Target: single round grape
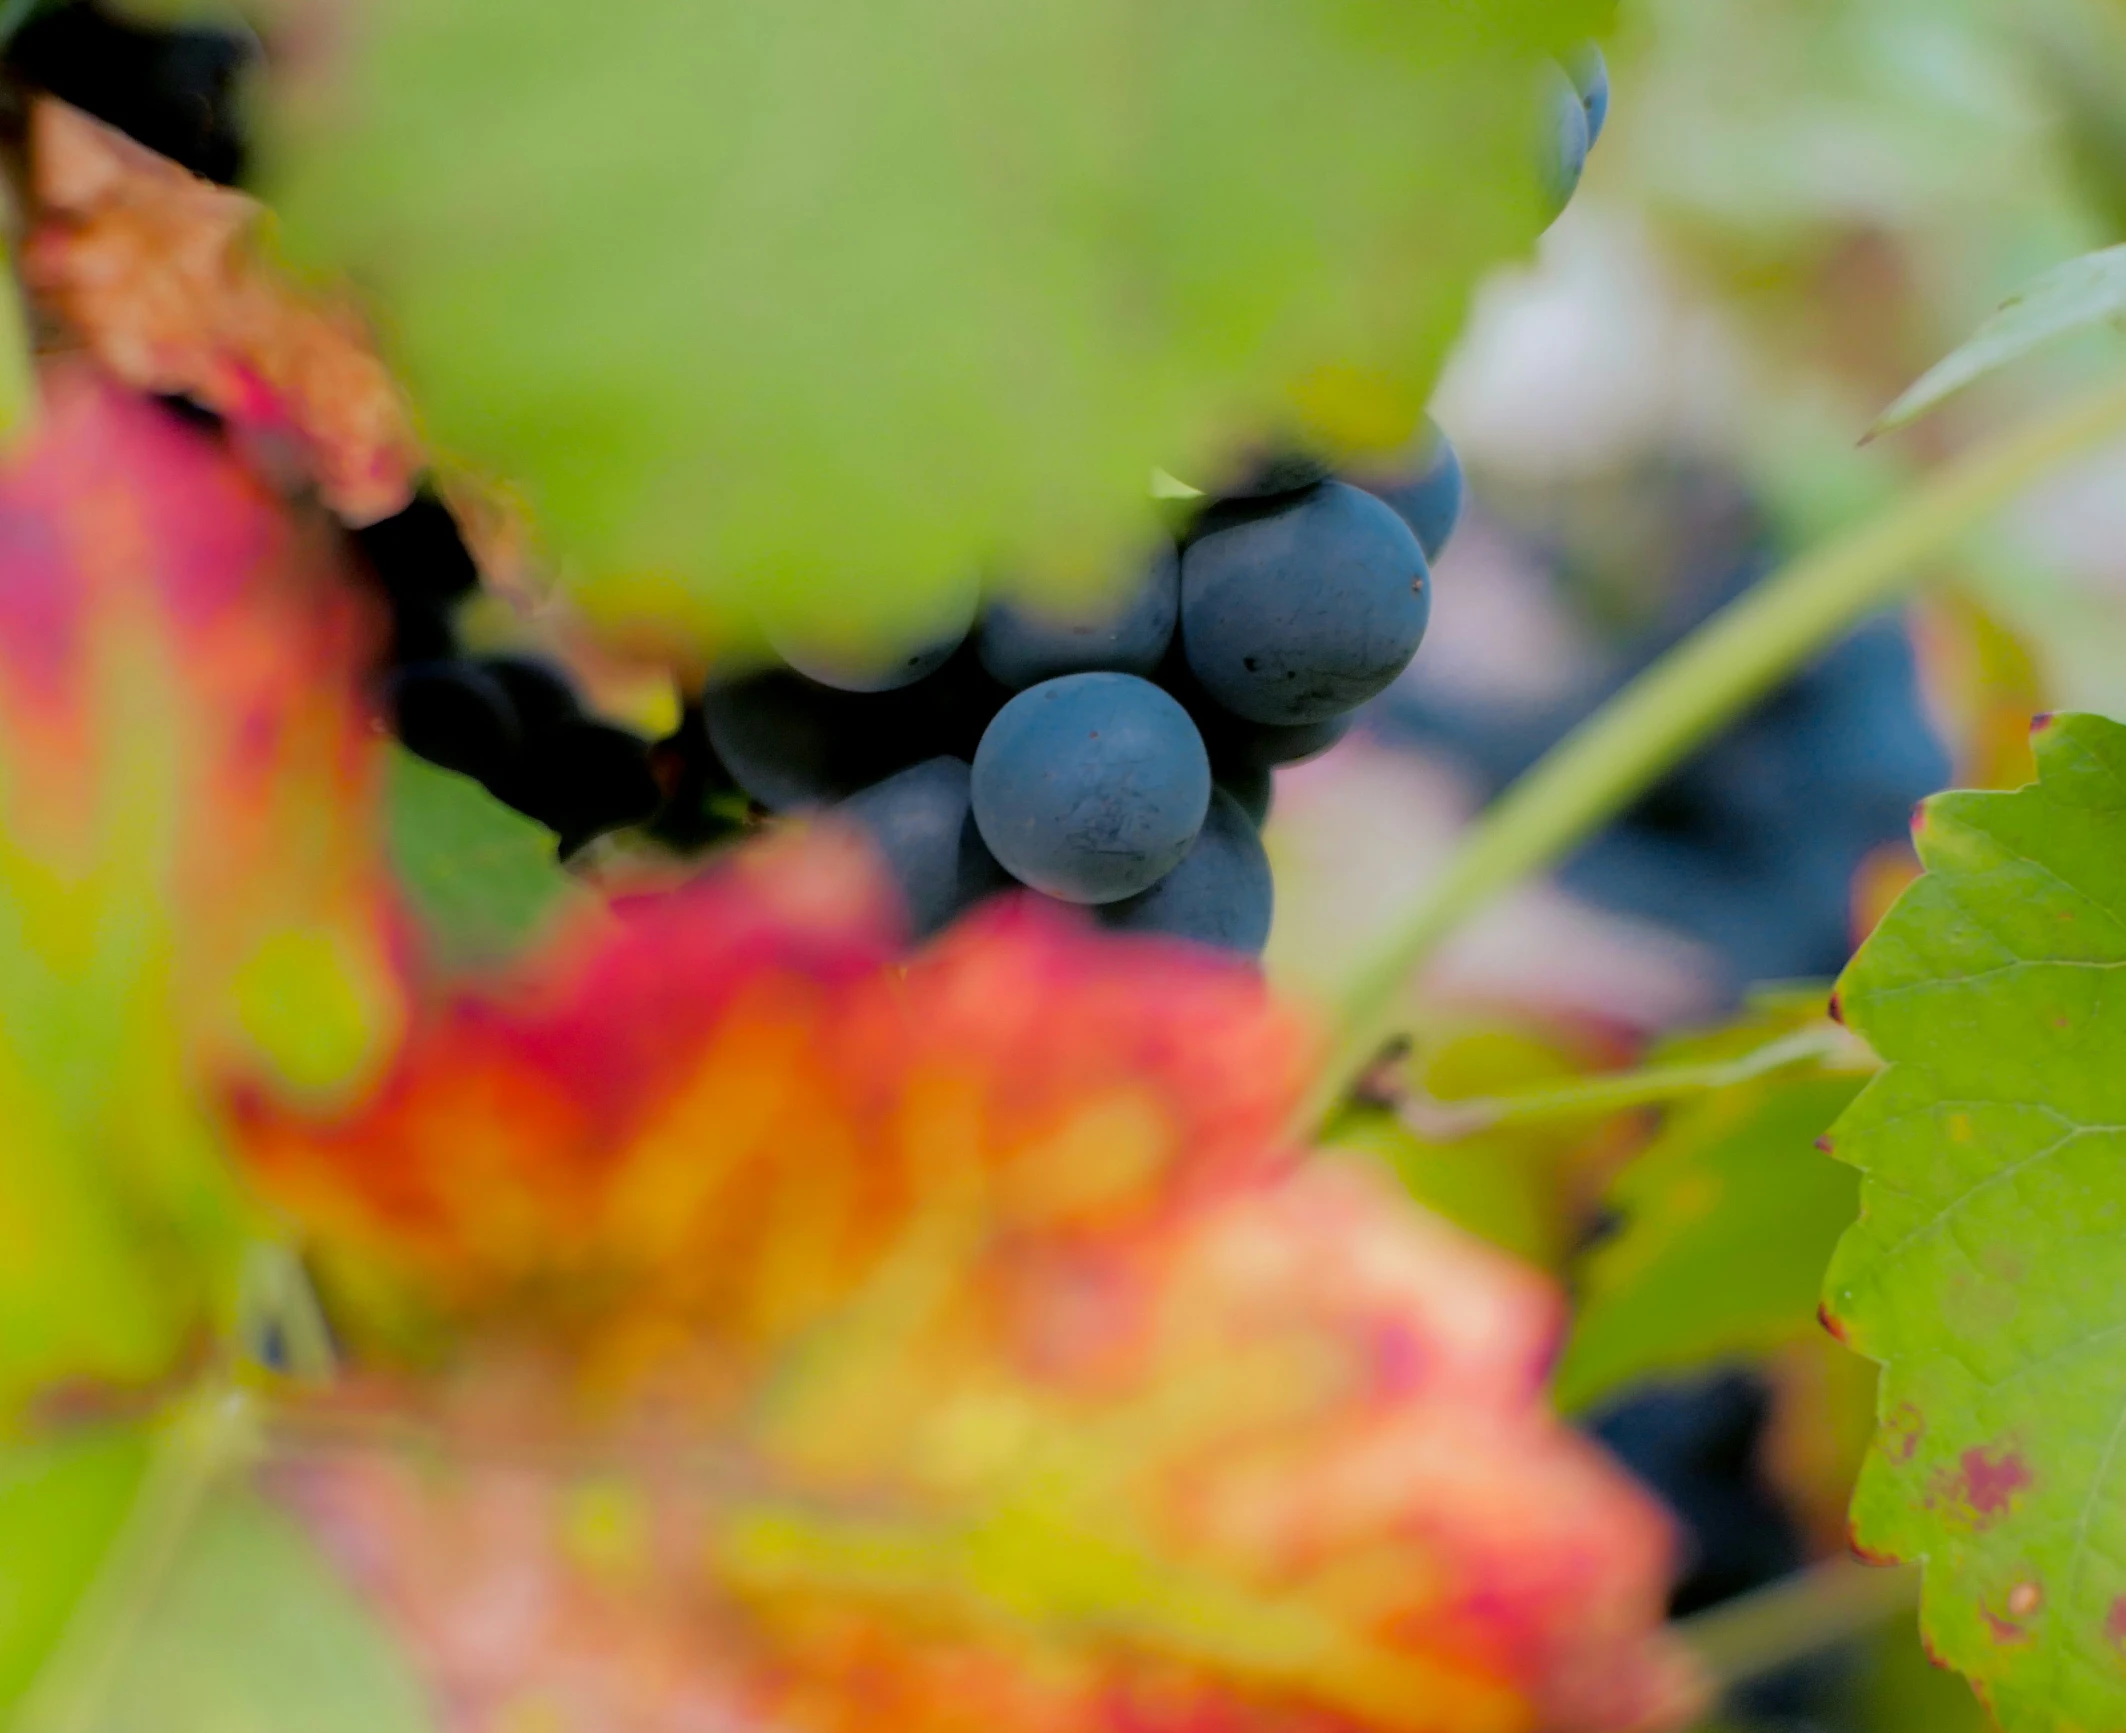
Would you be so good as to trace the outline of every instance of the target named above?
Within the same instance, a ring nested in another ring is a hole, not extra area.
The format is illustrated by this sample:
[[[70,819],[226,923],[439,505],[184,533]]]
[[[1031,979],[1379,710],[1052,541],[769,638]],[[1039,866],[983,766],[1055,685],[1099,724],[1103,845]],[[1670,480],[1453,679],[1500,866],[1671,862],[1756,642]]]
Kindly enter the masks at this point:
[[[505,782],[494,789],[498,796],[558,833],[560,851],[565,857],[602,832],[650,820],[662,803],[663,793],[651,769],[648,742],[626,730],[601,722],[581,720],[552,731],[527,747]]]
[[[580,701],[564,673],[547,661],[530,655],[492,655],[479,659],[479,666],[507,692],[527,741],[580,718]]]
[[[1547,64],[1543,78],[1540,177],[1547,209],[1554,218],[1569,205],[1584,173],[1591,143],[1589,110],[1570,77],[1554,63]]]
[[[1605,127],[1610,105],[1611,85],[1606,59],[1599,45],[1589,41],[1575,51],[1566,62],[1566,69],[1582,101],[1587,117],[1588,142],[1590,150],[1598,143]]]
[[[1298,498],[1283,509],[1234,522],[1193,540],[1183,556],[1181,640],[1190,672],[1213,700],[1248,721],[1281,725],[1325,722],[1380,692],[1405,669],[1422,639],[1429,612],[1429,573],[1422,550],[1410,529],[1390,507],[1359,489],[1332,481]]]
[[[863,828],[878,849],[900,893],[913,938],[928,938],[986,897],[1011,887],[1012,881],[983,842],[970,810],[970,767],[964,760],[939,756],[896,773],[847,799],[836,810]]]
[[[516,714],[503,687],[478,665],[458,660],[433,660],[411,664],[397,670],[388,683],[387,695],[392,727],[402,744],[417,756],[490,785],[507,774],[522,746]]]
[[[828,803],[844,798],[900,765],[885,761],[877,733],[860,725],[861,700],[782,669],[771,669],[711,685],[702,697],[704,724],[713,752],[745,793],[772,812]]]
[[[814,682],[843,691],[868,694],[890,691],[911,685],[942,668],[972,630],[980,599],[978,586],[970,581],[958,587],[935,619],[928,621],[916,637],[892,643],[851,644],[813,626],[770,623],[766,635],[771,646],[786,663]]]
[[[1306,762],[1328,751],[1348,733],[1354,718],[1349,712],[1319,722],[1284,726],[1255,723],[1224,715],[1215,723],[1199,717],[1199,729],[1203,732],[1217,773],[1267,770]]]
[[[1214,790],[1210,808],[1196,841],[1179,865],[1147,891],[1097,910],[1101,924],[1117,931],[1166,934],[1251,955],[1259,955],[1268,938],[1272,922],[1274,890],[1270,866],[1255,825],[1234,795],[1222,788]]]
[[[1416,461],[1399,476],[1365,481],[1366,489],[1389,505],[1409,524],[1430,564],[1438,559],[1459,521],[1465,497],[1465,474],[1452,442],[1428,418]]]
[[[1211,783],[1207,753],[1193,722],[1175,698],[1138,676],[1095,671],[1065,676],[1027,689],[1004,706],[983,736],[972,766],[971,803],[981,835],[996,858],[1020,881],[1065,901],[1088,904],[1112,902],[1147,889],[1180,862],[1200,829],[1209,804]]]
[[[1273,803],[1274,781],[1273,772],[1267,768],[1236,768],[1216,773],[1215,787],[1230,795],[1258,830],[1267,820]]]
[[[446,604],[460,600],[477,587],[479,572],[452,514],[438,497],[424,489],[400,512],[351,531],[352,540],[384,589],[395,601]]]
[[[232,186],[243,178],[249,155],[241,88],[246,74],[263,59],[259,42],[247,29],[198,24],[167,26],[118,15],[123,9],[76,2],[52,7],[22,9],[28,15],[7,45],[9,69],[23,79],[105,122],[205,179]]]
[[[977,639],[981,664],[993,678],[1014,691],[1068,673],[1103,670],[1148,675],[1158,666],[1170,643],[1178,613],[1179,555],[1171,543],[1163,543],[1131,589],[1090,614],[1048,611],[1025,603],[993,602],[983,616]]]

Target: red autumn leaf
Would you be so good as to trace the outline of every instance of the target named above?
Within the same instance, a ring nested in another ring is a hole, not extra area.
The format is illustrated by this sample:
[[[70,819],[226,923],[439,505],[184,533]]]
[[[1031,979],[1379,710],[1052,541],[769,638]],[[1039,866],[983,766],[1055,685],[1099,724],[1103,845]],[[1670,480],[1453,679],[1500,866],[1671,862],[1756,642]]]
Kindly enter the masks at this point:
[[[220,1165],[202,1077],[237,1073],[271,1087],[329,1094],[377,1063],[397,1032],[397,989],[378,851],[369,832],[381,754],[359,686],[378,626],[337,565],[337,536],[270,493],[214,439],[77,360],[44,369],[42,418],[31,443],[0,465],[0,1217],[8,1235],[0,1275],[0,1413],[41,1382],[64,1377],[150,1379],[168,1368],[210,1290],[223,1285],[240,1212]]]
[[[329,506],[357,523],[387,515],[405,505],[422,458],[403,399],[351,309],[305,296],[268,266],[254,239],[262,209],[253,198],[200,179],[100,122],[50,97],[38,97],[30,110],[30,149],[34,226],[23,247],[23,273],[32,292],[65,319],[113,374],[144,391],[186,394],[223,415],[255,450],[291,456]]]
[[[1027,904],[975,917],[904,969],[888,953],[876,890],[855,860],[819,836],[753,853],[710,881],[624,909],[531,974],[437,1008],[368,1108],[329,1124],[254,1105],[247,1144],[262,1183],[309,1226],[345,1323],[370,1360],[366,1382],[306,1418],[332,1446],[285,1469],[280,1487],[397,1625],[459,1727],[657,1728],[1188,1733],[1621,1729],[1686,1710],[1685,1675],[1659,1638],[1669,1538],[1653,1508],[1543,1406],[1561,1308],[1547,1282],[1402,1202],[1385,1178],[1281,1143],[1310,1056],[1306,1038],[1247,970],[1183,947],[1107,940]],[[380,1441],[411,1428],[434,1447],[401,1455]]]

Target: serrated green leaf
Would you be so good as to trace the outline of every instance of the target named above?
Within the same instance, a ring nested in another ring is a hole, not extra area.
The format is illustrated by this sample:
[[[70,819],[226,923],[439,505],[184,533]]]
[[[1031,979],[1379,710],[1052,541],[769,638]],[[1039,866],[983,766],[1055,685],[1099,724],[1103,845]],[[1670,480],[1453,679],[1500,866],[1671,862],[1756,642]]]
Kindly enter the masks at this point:
[[[443,967],[475,967],[504,959],[531,942],[582,889],[557,863],[554,833],[500,803],[473,781],[394,748],[387,791],[388,846],[395,874]]]
[[[724,625],[752,609],[822,634],[920,630],[979,568],[1091,578],[1151,523],[1144,479],[1154,466],[1206,481],[1244,445],[1298,422],[1334,441],[1379,448],[1409,437],[1477,271],[1527,246],[1543,223],[1536,63],[1607,21],[1607,1],[1101,0],[1001,7],[990,0],[797,0],[769,6],[649,0],[588,21],[575,0],[376,0],[336,89],[284,112],[274,197],[299,252],[349,267],[373,295],[391,346],[445,455],[498,474],[519,490],[577,592],[605,612],[664,611]]]
[[[0,1718],[11,1710],[58,1640],[71,1611],[86,1588],[123,1521],[147,1463],[148,1449],[145,1434],[126,1428],[13,1445],[0,1452]]]
[[[1926,373],[1885,411],[1870,430],[1870,438],[1907,425],[1958,391],[2058,338],[2126,316],[2126,246],[2116,246],[2080,256],[2041,275],[2010,299],[1965,342]]]
[[[1923,1624],[1935,1653],[1974,1679],[2007,1732],[2116,1726],[2126,1721],[2126,1164],[2126,1004],[2110,988],[2126,959],[2126,727],[2079,715],[2042,724],[2036,741],[2040,783],[2010,794],[1949,794],[1928,802],[1917,839],[1925,871],[1862,950],[1840,986],[1846,1018],[1888,1064],[1833,1130],[1836,1153],[1863,1171],[1861,1220],[1841,1241],[1828,1278],[1827,1314],[1854,1348],[1883,1365],[1879,1433],[1855,1496],[1855,1537],[1872,1552],[1926,1563]]]
[[[299,1727],[306,1733],[431,1733],[437,1724],[407,1664],[372,1617],[289,1518],[248,1492],[227,1492],[204,1510],[145,1624],[129,1647],[100,1714],[84,1733],[271,1733]]]

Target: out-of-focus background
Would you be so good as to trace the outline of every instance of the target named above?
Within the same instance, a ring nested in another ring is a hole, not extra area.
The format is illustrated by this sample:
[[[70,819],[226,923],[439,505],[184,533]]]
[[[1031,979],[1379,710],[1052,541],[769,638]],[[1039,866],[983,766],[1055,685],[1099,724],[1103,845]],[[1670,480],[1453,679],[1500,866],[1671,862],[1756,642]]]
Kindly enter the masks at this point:
[[[1469,508],[1437,571],[1432,635],[1412,669],[1338,749],[1280,775],[1268,838],[1280,885],[1271,971],[1302,993],[1330,993],[1364,961],[1384,916],[1440,867],[1481,805],[1652,658],[1752,581],[1864,516],[1925,466],[2121,358],[2109,331],[2062,344],[1903,433],[1860,445],[1881,409],[2027,279],[2068,256],[2118,241],[2126,218],[2126,10],[2089,0],[1632,0],[1610,53],[1616,99],[1584,190],[1530,264],[1487,281],[1433,406],[1469,470]],[[1870,622],[1640,801],[1549,880],[1482,916],[1415,990],[1413,1078],[1439,1095],[1474,1094],[1591,1064],[1730,1013],[1763,982],[1827,982],[1915,868],[1906,833],[1912,803],[1943,786],[2014,786],[2030,778],[2025,732],[2033,713],[2126,703],[2126,469],[2115,458],[2058,474],[1926,582],[1920,601]],[[1665,1495],[1692,1534],[1693,1561],[1675,1610],[1697,1611],[1844,1547],[1842,1499],[1868,1427],[1873,1375],[1814,1335],[1807,1282],[1795,1285],[1792,1332],[1692,1375],[1608,1383],[1582,1417]],[[1565,1132],[1393,1147],[1405,1174],[1453,1214],[1584,1281],[1616,1148]],[[1986,1724],[1963,1686],[1927,1668],[1906,1620],[1747,1693],[1724,1712],[1739,1727],[1942,1730]]]

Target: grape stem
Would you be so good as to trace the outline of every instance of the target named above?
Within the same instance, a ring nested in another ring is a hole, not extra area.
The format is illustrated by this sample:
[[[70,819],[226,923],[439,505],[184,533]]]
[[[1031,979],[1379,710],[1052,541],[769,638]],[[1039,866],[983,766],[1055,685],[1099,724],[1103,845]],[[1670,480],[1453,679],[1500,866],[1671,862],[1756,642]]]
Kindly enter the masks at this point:
[[[1675,1623],[1670,1629],[1688,1647],[1710,1685],[1722,1692],[1764,1676],[1913,1611],[1919,1603],[1920,1571],[1913,1567],[1888,1568],[1835,1557]]]
[[[1430,1142],[1453,1142],[1493,1130],[1605,1116],[1634,1108],[1669,1104],[1804,1066],[1863,1073],[1874,1068],[1874,1058],[1859,1040],[1833,1024],[1793,1032],[1730,1059],[1660,1066],[1591,1076],[1567,1084],[1450,1101],[1416,1094],[1396,1104],[1397,1114],[1414,1133]]]
[[[1803,662],[1915,580],[1921,568],[2038,478],[2126,433],[2126,385],[2112,385],[1981,444],[1943,465],[1914,490],[1857,528],[1790,564],[1722,611],[1556,746],[1483,815],[1448,866],[1387,929],[1374,957],[1342,998],[1331,1055],[1302,1111],[1300,1130],[1309,1132],[1338,1107],[1396,1029],[1405,987],[1420,963],[1473,912],[1565,854]]]

